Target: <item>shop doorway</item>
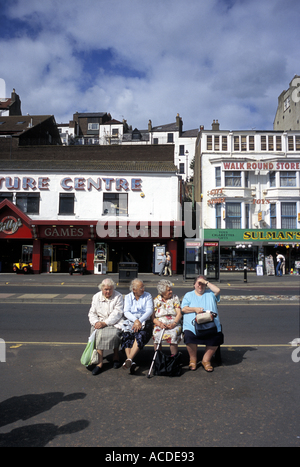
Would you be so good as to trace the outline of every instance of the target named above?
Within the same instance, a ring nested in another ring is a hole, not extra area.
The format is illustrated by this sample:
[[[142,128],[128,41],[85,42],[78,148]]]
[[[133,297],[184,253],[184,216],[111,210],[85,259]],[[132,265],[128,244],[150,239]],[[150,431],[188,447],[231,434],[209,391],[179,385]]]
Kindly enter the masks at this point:
[[[61,273],[68,273],[69,271],[70,261],[75,258],[79,258],[86,262],[86,256],[87,246],[82,244],[81,242],[75,242],[71,243],[58,243],[44,244],[43,251],[42,272]]]
[[[149,242],[129,242],[112,242],[108,243],[108,263],[110,266],[110,272],[117,273],[118,271],[118,264],[121,262],[135,262],[139,264],[139,273],[152,273],[153,251],[153,243]]]

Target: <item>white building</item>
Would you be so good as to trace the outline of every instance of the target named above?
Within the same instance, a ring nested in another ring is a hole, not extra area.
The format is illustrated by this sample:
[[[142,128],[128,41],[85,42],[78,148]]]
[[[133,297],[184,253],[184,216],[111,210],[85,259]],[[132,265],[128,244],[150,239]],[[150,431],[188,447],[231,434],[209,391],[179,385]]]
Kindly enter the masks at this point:
[[[12,148],[12,159],[0,158],[0,261],[3,271],[11,271],[14,262],[19,261],[23,247],[33,247],[33,272],[67,272],[69,258],[83,258],[89,271],[93,273],[98,250],[105,251],[105,264],[107,272],[117,272],[119,262],[130,261],[139,263],[139,272],[152,272],[153,246],[162,243],[172,253],[174,273],[177,268],[177,225],[181,226],[180,211],[180,182],[173,160],[173,147],[161,146],[159,151],[152,146],[116,147],[53,147],[37,148],[28,155],[28,148]]]
[[[205,238],[221,240],[221,269],[244,269],[243,259],[248,259],[248,268],[253,269],[259,261],[270,254],[275,257],[276,247],[287,257],[287,269],[294,268],[295,261],[300,259],[299,243],[300,239],[300,132],[254,131],[222,131],[216,128],[212,130],[201,130],[197,141],[195,173],[195,187],[196,201],[202,202],[202,227]]]

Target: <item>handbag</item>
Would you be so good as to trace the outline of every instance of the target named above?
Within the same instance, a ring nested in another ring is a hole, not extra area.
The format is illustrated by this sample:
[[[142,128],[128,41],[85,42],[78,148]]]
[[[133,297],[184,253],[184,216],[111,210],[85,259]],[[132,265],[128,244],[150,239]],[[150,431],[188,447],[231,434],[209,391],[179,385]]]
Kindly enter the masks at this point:
[[[156,356],[154,366],[154,375],[161,376],[168,376],[170,377],[181,376],[182,370],[181,364],[182,356],[180,352],[173,356],[166,355],[162,351],[158,350]]]
[[[91,335],[88,340],[88,343],[83,353],[80,361],[82,365],[87,366],[89,366],[91,363],[92,358],[95,347],[96,334],[97,330],[95,330]]]
[[[195,319],[192,322],[195,328],[195,333],[197,337],[204,340],[212,337],[218,333],[218,330],[216,325],[214,319],[217,315],[218,314],[208,311],[197,315]]]

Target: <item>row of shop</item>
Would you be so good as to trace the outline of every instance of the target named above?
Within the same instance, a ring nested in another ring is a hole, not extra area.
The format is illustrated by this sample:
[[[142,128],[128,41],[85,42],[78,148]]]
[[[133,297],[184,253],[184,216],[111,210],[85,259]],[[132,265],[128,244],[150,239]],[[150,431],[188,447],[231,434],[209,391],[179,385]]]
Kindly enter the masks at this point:
[[[129,223],[121,222],[103,225],[102,237],[98,235],[99,231],[96,223],[87,221],[70,224],[70,221],[33,221],[10,201],[4,200],[0,205],[0,272],[21,271],[29,266],[33,273],[67,273],[76,259],[84,265],[84,272],[95,274],[115,273],[119,271],[119,263],[138,263],[139,272],[148,273],[160,271],[159,261],[166,250],[171,253],[173,273],[186,273],[192,275],[203,272],[212,278],[216,276],[216,271],[231,272],[243,271],[246,265],[248,271],[255,272],[258,265],[263,265],[266,274],[270,272],[267,265],[273,263],[276,268],[276,252],[278,251],[285,256],[286,273],[297,273],[300,266],[300,230],[271,230],[207,229],[202,231],[202,237],[205,241],[194,239],[186,240],[184,245],[183,238],[176,238],[176,224],[165,225],[161,222],[157,223],[156,228],[150,228],[147,223],[138,225],[135,235],[130,234]]]
[[[125,262],[138,263],[140,272],[157,272],[157,261],[166,250],[170,251],[173,259],[173,270],[177,273],[178,242],[174,235],[175,230],[174,223],[166,225],[162,222],[155,223],[155,228],[147,228],[147,223],[136,223],[134,233],[129,222],[104,222],[100,230],[96,221],[73,222],[67,221],[33,221],[12,203],[6,199],[0,204],[0,272],[26,272],[31,271],[35,273],[69,273],[75,260],[84,266],[83,272],[91,274],[102,274],[119,272],[119,263]],[[163,250],[157,249],[158,245],[163,245]],[[102,238],[97,233],[102,229]]]

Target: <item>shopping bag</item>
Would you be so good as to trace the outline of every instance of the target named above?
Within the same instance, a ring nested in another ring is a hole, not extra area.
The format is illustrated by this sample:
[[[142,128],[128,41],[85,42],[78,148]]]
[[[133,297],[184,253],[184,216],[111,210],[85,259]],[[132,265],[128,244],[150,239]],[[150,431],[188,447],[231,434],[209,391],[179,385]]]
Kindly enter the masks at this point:
[[[91,362],[92,357],[95,347],[96,333],[97,331],[95,330],[91,335],[88,340],[88,343],[83,353],[80,362],[81,360],[81,364],[85,366],[89,366]]]
[[[156,358],[154,364],[154,375],[161,376],[167,376],[172,377],[177,376],[181,376],[182,370],[181,365],[182,355],[180,352],[173,356],[166,355],[162,351],[158,350]]]

